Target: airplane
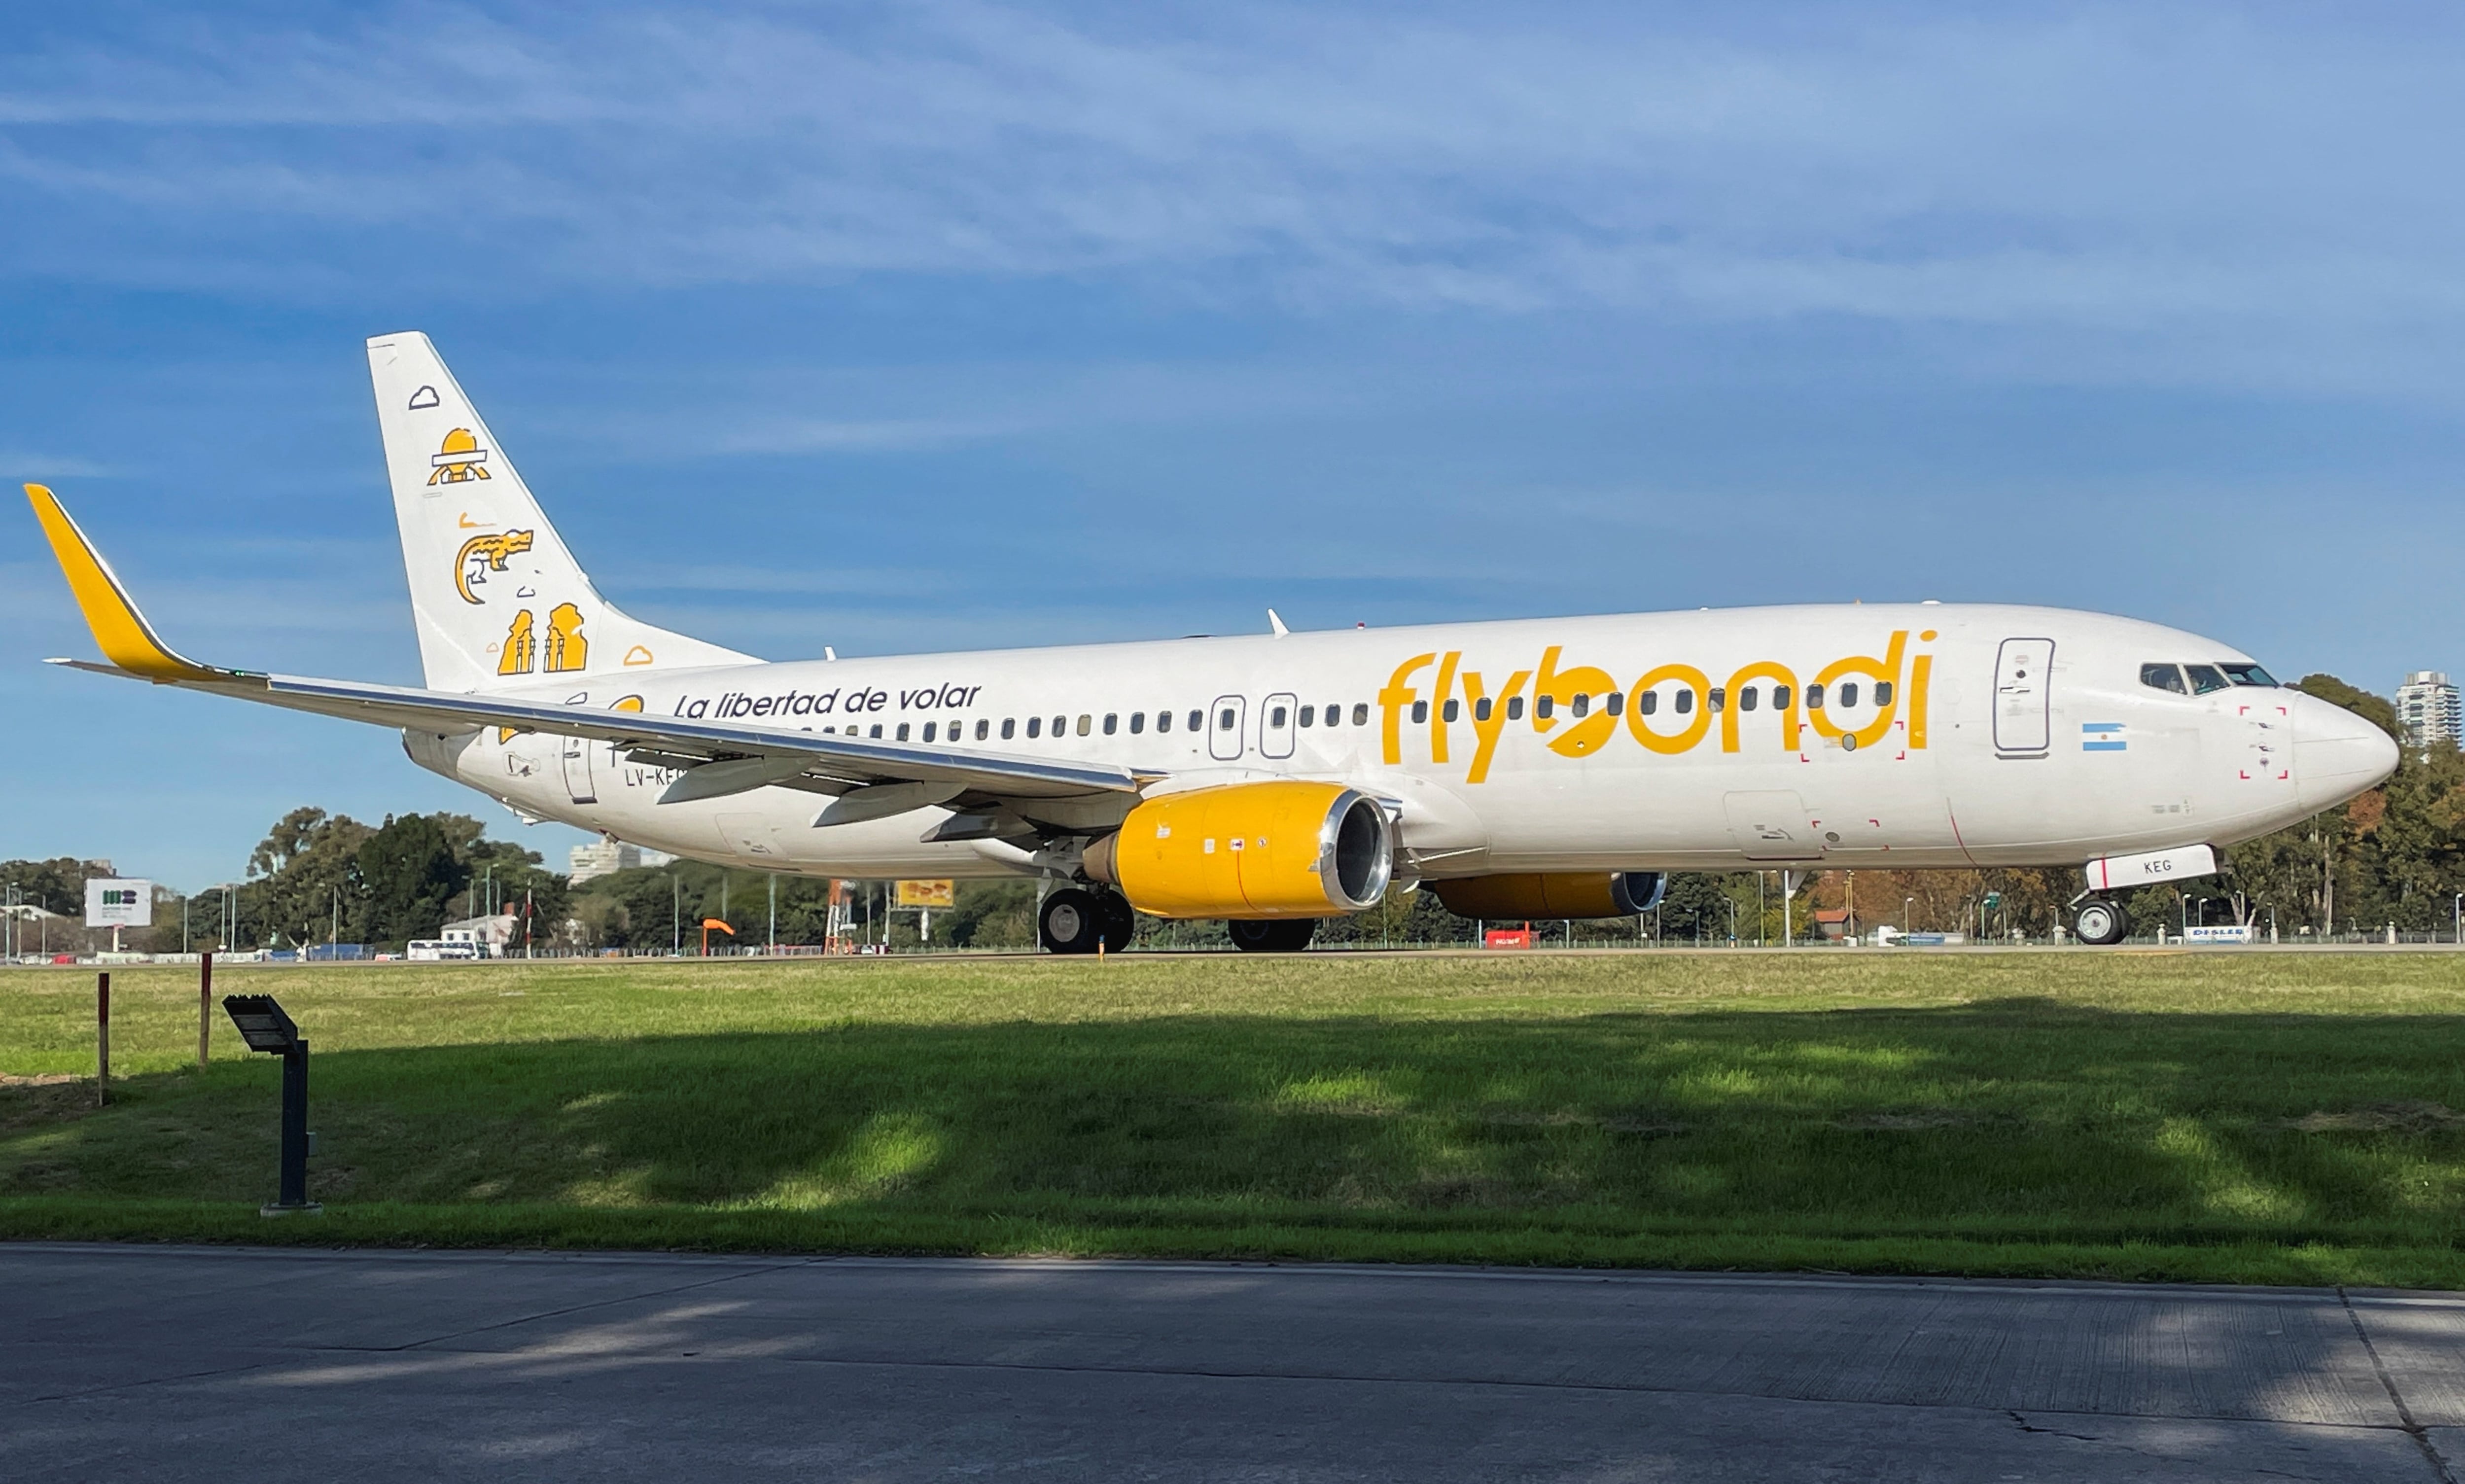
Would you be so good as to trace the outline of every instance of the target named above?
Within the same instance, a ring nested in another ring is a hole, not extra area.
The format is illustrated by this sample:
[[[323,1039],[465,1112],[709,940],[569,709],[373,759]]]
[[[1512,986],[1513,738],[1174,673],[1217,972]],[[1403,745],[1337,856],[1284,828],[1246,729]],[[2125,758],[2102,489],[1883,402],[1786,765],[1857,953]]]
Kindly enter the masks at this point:
[[[819,876],[1039,879],[1039,941],[1059,954],[1126,947],[1139,915],[1226,921],[1234,943],[1253,952],[1304,949],[1320,923],[1425,884],[1457,916],[1496,919],[1624,917],[1651,908],[1672,872],[2081,866],[2071,927],[2088,944],[2124,938],[2123,891],[2214,874],[2217,849],[2315,815],[2377,785],[2397,765],[2396,743],[2371,721],[2276,681],[2248,653],[2193,633],[2126,618],[2040,607],[1921,603],[1793,606],[1294,632],[1271,609],[1269,633],[1051,648],[771,662],[636,620],[598,594],[425,334],[371,338],[367,355],[424,673],[421,688],[286,676],[201,664],[169,649],[50,489],[26,490],[104,660],[53,663],[400,729],[411,760],[514,809],[704,862]]]

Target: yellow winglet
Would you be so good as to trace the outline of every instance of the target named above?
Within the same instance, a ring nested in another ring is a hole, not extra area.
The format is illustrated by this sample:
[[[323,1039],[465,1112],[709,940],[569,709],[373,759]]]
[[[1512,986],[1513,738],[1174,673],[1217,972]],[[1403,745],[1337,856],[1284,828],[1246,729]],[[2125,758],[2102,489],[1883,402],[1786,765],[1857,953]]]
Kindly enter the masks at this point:
[[[24,487],[78,606],[105,657],[122,669],[154,680],[213,680],[233,678],[235,673],[199,665],[172,652],[159,638],[130,600],[111,569],[49,488],[30,483]]]

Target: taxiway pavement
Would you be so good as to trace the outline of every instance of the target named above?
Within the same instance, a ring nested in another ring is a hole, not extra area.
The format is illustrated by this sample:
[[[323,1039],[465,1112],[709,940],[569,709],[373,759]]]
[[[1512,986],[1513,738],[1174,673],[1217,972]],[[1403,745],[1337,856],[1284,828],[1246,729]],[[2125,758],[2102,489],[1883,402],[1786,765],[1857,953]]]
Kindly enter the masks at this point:
[[[2448,1480],[2465,1447],[2465,1298],[2446,1296],[2088,1284],[1339,1266],[271,1250],[33,1244],[0,1246],[0,1475],[13,1480],[581,1478],[1663,1480]]]

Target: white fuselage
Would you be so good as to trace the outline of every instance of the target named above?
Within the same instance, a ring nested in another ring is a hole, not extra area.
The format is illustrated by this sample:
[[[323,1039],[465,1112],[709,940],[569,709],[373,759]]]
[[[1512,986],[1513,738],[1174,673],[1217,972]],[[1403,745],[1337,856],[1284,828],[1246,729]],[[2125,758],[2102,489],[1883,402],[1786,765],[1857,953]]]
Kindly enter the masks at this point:
[[[2059,609],[1924,605],[1796,607],[1517,621],[596,675],[504,693],[542,700],[911,741],[989,755],[1112,763],[1165,776],[1158,791],[1268,778],[1328,779],[1396,801],[1402,871],[1431,878],[1529,871],[1721,870],[1786,864],[1912,868],[2055,864],[2259,835],[2334,805],[2384,777],[2394,749],[2368,722],[2299,692],[2264,684],[2181,695],[2142,683],[2143,665],[2247,661],[2230,646],[2153,624]],[[1041,870],[1030,848],[989,840],[924,843],[950,811],[934,807],[858,824],[816,828],[825,796],[779,786],[693,803],[657,803],[678,773],[631,762],[611,744],[490,729],[450,737],[409,735],[415,760],[522,810],[688,857],[812,875],[987,876]],[[1055,819],[1102,827],[1062,802]]]

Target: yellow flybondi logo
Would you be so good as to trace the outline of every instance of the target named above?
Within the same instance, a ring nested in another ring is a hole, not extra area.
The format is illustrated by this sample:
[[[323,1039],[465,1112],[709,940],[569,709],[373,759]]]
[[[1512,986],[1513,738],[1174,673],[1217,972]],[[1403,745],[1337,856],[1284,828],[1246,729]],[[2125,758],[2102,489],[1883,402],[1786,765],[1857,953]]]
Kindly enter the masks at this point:
[[[477,605],[485,600],[472,590],[475,586],[485,586],[487,572],[505,572],[509,556],[533,549],[534,531],[522,530],[474,537],[462,544],[455,562],[455,583],[457,591],[465,602]]]
[[[439,453],[432,456],[433,473],[427,482],[430,486],[492,479],[485,464],[488,454],[468,428],[455,428],[442,440]]]
[[[1812,745],[1853,752],[1894,743],[1897,757],[1927,748],[1932,655],[1913,646],[1908,630],[1891,631],[1880,655],[1852,654],[1809,667],[1810,676],[1781,660],[1755,659],[1728,671],[1724,683],[1695,665],[1676,661],[1652,665],[1628,686],[1601,667],[1563,663],[1561,646],[1546,646],[1532,669],[1512,669],[1494,692],[1489,675],[1464,666],[1462,652],[1425,653],[1404,660],[1377,695],[1382,715],[1381,754],[1389,766],[1402,763],[1408,728],[1424,729],[1431,762],[1451,762],[1451,725],[1468,721],[1474,738],[1465,782],[1485,783],[1509,722],[1527,724],[1551,752],[1572,760],[1590,757],[1614,744],[1621,731],[1648,752],[1667,756],[1687,753],[1715,736],[1721,753],[1759,750],[1748,731],[1762,721],[1763,744],[1809,761]],[[1414,681],[1433,669],[1432,694],[1425,697]],[[1939,634],[1928,629],[1914,635],[1917,645],[1932,644]]]

